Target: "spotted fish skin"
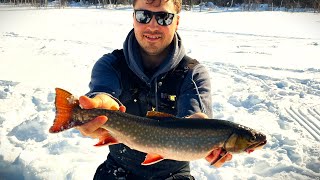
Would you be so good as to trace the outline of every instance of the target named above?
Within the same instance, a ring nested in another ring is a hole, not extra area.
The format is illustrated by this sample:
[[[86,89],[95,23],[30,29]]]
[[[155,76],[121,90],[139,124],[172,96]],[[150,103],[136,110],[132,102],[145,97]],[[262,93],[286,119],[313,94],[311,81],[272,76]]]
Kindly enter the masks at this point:
[[[213,119],[179,118],[163,113],[155,112],[151,112],[145,117],[141,117],[125,113],[118,111],[102,109],[83,109],[79,106],[79,102],[73,99],[72,94],[62,89],[56,89],[56,117],[53,126],[48,130],[52,133],[59,132],[77,126],[81,125],[93,119],[98,116],[104,115],[108,117],[107,122],[102,127],[110,133],[106,136],[101,138],[98,145],[110,145],[120,143],[124,144],[131,148],[142,152],[147,153],[147,159],[141,164],[148,165],[161,161],[163,159],[169,159],[181,161],[190,161],[205,158],[215,149],[221,148],[228,152],[235,153],[252,151],[266,144],[266,137],[265,135],[250,128],[228,121]]]

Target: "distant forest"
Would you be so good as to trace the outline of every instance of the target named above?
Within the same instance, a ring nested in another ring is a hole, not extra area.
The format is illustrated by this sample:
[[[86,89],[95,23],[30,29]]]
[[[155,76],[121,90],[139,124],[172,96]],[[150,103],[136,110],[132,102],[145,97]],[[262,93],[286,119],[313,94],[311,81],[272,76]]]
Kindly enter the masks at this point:
[[[296,9],[303,9],[312,10],[315,12],[320,12],[320,0],[207,0],[209,1],[201,0],[182,0],[184,10],[190,10],[196,5],[202,5],[199,7],[206,7],[210,8],[219,7],[242,7],[242,10],[248,11],[261,10],[259,9],[270,10],[290,10],[294,11]],[[50,5],[56,7],[63,7],[70,6],[76,4],[80,6],[90,6],[94,5],[97,7],[103,8],[110,5],[116,6],[120,4],[125,5],[132,4],[132,0],[0,0],[0,3],[5,4],[11,4],[16,6],[23,5],[27,5],[40,7],[44,7]]]

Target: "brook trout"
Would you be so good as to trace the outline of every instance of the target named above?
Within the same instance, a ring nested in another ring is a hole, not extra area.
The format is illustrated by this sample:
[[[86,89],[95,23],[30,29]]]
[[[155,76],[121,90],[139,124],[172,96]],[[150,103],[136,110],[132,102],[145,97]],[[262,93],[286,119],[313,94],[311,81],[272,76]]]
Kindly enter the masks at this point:
[[[179,118],[160,112],[148,112],[147,117],[141,117],[114,110],[98,109],[82,109],[79,105],[79,101],[70,93],[62,89],[56,88],[56,100],[55,98],[56,114],[53,125],[49,130],[50,133],[57,133],[83,124],[101,115],[105,115],[109,118],[102,127],[110,133],[106,136],[101,138],[97,146],[122,143],[131,148],[147,154],[145,159],[142,165],[148,165],[156,163],[164,159],[168,159],[180,161],[191,161],[204,158],[210,155],[213,150],[219,149],[221,154],[232,153],[251,152],[257,149],[261,149],[266,143],[266,136],[263,134],[245,126],[228,121],[213,119]],[[222,155],[216,153],[212,164],[218,162]]]

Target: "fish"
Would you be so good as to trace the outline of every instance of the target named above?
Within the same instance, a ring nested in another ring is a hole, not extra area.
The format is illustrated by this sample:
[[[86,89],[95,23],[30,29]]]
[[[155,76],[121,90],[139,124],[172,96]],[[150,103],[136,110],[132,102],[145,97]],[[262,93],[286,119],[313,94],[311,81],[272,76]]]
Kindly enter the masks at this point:
[[[108,117],[107,122],[101,127],[108,131],[107,135],[101,137],[95,146],[111,145],[121,143],[135,150],[146,153],[146,158],[140,165],[151,165],[166,159],[181,161],[191,161],[209,157],[211,154],[212,160],[212,164],[219,162],[228,152],[233,154],[245,152],[250,153],[258,149],[262,149],[267,142],[266,135],[253,129],[230,121],[215,119],[185,118],[181,118],[165,113],[153,111],[149,111],[145,117],[137,116],[116,110],[100,109],[83,109],[79,104],[79,100],[69,92],[60,88],[55,88],[56,94],[55,100],[56,114],[52,125],[49,130],[50,133],[58,133],[84,124],[98,116],[104,115]],[[219,153],[211,153],[214,151]],[[212,154],[215,154],[213,158]]]

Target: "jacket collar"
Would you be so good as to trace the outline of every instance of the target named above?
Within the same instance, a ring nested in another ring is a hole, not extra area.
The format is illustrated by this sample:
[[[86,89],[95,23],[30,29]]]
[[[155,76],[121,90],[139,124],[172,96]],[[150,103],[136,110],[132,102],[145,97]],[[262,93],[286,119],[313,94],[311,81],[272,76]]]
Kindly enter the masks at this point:
[[[176,67],[185,55],[185,51],[183,45],[182,46],[182,41],[178,33],[176,32],[174,36],[173,42],[173,46],[171,43],[171,50],[167,57],[159,67],[156,72],[155,72],[151,78],[144,74],[142,62],[142,60],[139,49],[139,45],[135,37],[134,30],[135,29],[132,29],[127,36],[127,37],[123,45],[123,47],[125,58],[129,68],[139,77],[148,84],[150,83],[156,78],[160,75],[165,73]]]

